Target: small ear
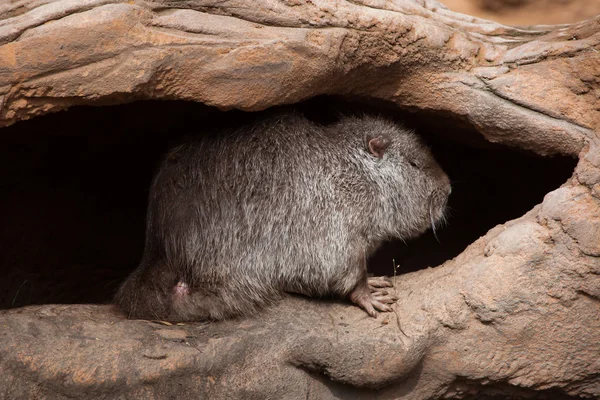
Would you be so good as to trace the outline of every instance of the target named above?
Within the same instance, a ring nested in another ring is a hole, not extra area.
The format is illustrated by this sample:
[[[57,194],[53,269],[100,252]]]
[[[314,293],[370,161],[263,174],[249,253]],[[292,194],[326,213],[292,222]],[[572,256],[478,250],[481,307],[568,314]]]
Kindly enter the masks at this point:
[[[389,137],[381,135],[377,136],[378,137],[367,136],[367,147],[370,153],[374,156],[378,158],[382,158],[385,152],[391,143]]]

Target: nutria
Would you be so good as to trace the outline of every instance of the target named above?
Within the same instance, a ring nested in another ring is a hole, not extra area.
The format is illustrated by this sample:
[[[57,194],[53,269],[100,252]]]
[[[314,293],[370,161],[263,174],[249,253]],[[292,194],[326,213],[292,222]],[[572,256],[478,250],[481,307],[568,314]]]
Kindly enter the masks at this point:
[[[366,259],[383,241],[393,238],[407,239],[419,235],[442,219],[450,189],[449,179],[417,136],[386,119],[372,116],[343,117],[336,123],[321,126],[294,112],[269,117],[236,129],[203,136],[173,149],[165,158],[153,182],[149,197],[145,250],[140,264],[119,289],[115,300],[130,318],[157,319],[176,321],[225,318],[253,313],[281,298],[287,291],[315,297],[330,296],[349,299],[374,317],[378,311],[391,311],[390,304],[397,300],[384,288],[392,285],[387,279],[367,277]]]

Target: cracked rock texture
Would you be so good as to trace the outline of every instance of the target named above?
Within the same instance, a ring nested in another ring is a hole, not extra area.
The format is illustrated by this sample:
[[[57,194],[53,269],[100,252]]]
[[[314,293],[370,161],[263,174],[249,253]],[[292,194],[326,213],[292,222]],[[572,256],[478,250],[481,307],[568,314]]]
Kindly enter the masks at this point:
[[[138,398],[285,399],[381,398],[386,399],[484,398],[500,395],[516,398],[600,398],[600,18],[570,25],[515,28],[452,12],[433,0],[365,0],[343,1],[265,0],[259,3],[245,0],[215,1],[16,0],[0,4],[0,126],[81,104],[116,104],[141,99],[180,99],[200,102],[223,109],[261,110],[276,105],[293,103],[321,94],[385,100],[400,108],[453,118],[456,123],[472,126],[486,139],[546,155],[561,153],[580,158],[573,177],[523,217],[495,227],[455,258],[438,267],[397,277],[395,289],[400,299],[392,313],[369,319],[361,310],[347,304],[292,297],[252,319],[170,326],[150,321],[128,321],[111,306],[36,306],[0,311],[0,397],[8,399]]]

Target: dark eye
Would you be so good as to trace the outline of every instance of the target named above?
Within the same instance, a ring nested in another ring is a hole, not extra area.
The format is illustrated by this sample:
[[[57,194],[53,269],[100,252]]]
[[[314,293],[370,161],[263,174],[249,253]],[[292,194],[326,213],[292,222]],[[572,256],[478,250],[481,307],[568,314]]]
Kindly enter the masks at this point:
[[[409,164],[414,167],[419,168],[419,166],[417,162],[411,160],[410,162],[409,160]]]

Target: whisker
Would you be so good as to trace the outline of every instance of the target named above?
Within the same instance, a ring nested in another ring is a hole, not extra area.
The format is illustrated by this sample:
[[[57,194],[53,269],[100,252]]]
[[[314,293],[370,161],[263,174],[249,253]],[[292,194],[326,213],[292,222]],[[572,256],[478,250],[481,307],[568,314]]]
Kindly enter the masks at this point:
[[[18,296],[21,289],[28,281],[26,278],[19,287],[12,301],[11,306],[12,307],[14,307],[15,302]]]
[[[435,222],[433,216],[433,208],[434,200],[433,195],[429,203],[429,213],[430,221],[432,229],[433,234],[436,240],[440,243],[440,241],[437,235],[436,230]]]

